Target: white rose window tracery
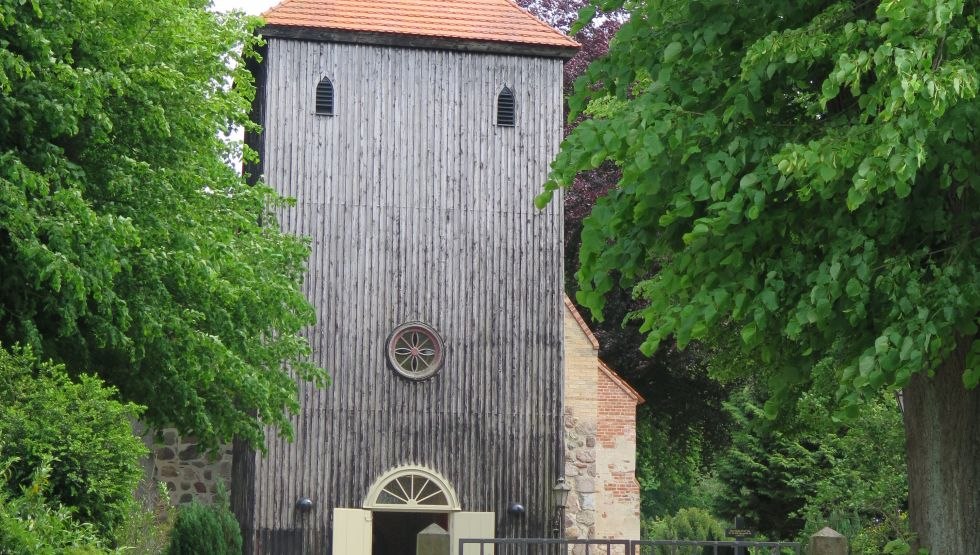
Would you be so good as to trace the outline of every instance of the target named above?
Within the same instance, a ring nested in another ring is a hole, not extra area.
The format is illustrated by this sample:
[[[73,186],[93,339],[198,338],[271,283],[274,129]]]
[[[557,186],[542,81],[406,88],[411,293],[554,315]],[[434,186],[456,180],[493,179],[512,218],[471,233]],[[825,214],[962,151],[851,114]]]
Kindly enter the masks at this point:
[[[443,357],[443,351],[442,340],[435,330],[424,324],[415,322],[401,325],[393,331],[388,341],[387,350],[388,360],[394,370],[405,377],[418,380],[428,378],[437,372],[441,368]]]

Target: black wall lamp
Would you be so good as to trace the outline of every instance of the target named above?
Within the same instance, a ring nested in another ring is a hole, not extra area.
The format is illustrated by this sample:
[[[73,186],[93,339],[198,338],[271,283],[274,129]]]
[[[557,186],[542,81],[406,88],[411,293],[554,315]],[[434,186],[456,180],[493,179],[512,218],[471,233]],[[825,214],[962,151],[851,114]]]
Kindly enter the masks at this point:
[[[514,517],[523,517],[526,513],[526,508],[520,503],[514,502],[509,505],[507,510],[508,514]]]
[[[567,483],[562,475],[552,489],[555,497],[556,512],[553,530],[556,537],[562,537],[562,531],[564,527],[564,520],[566,508],[568,507],[568,498],[572,487]]]
[[[295,505],[296,509],[304,513],[308,513],[313,509],[314,505],[313,501],[307,497],[303,497],[298,499]]]

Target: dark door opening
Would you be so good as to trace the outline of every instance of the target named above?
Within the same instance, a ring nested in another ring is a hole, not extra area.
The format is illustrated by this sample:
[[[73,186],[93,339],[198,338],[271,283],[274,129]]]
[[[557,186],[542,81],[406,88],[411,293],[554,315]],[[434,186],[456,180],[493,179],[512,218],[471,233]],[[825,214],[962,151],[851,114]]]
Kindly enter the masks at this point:
[[[416,555],[416,535],[432,523],[436,523],[444,529],[448,530],[448,513],[428,513],[390,512],[374,511],[373,516],[372,543],[372,555]]]

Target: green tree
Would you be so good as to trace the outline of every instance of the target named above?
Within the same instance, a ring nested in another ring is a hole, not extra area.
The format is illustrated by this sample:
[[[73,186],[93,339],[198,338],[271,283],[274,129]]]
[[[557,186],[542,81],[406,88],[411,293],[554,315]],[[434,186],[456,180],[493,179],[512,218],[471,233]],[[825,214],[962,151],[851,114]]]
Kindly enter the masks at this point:
[[[219,135],[247,122],[254,86],[244,64],[258,40],[250,33],[256,22],[243,16],[208,13],[206,0],[1,0],[0,11],[0,342],[31,345],[39,357],[63,363],[73,375],[94,371],[118,389],[123,397],[147,406],[144,418],[154,425],[174,425],[210,446],[238,435],[260,446],[266,424],[289,433],[288,412],[297,409],[296,386],[286,367],[299,376],[324,384],[327,375],[307,361],[310,349],[298,332],[313,321],[313,311],[300,290],[308,248],[303,240],[281,233],[273,213],[283,201],[265,185],[248,186],[227,162],[242,150]]]
[[[961,0],[805,1],[650,0],[629,4],[630,18],[614,39],[607,57],[593,64],[570,100],[573,119],[593,100],[614,96],[622,107],[607,117],[585,121],[566,139],[538,204],[546,203],[556,188],[569,185],[577,174],[612,160],[623,172],[616,188],[596,203],[582,231],[578,300],[601,319],[604,294],[618,284],[632,287],[647,304],[641,310],[646,354],[671,336],[682,346],[724,324],[736,327],[746,354],[766,368],[775,399],[768,411],[800,389],[815,365],[831,356],[843,362],[838,393],[847,415],[856,414],[863,400],[883,391],[903,391],[910,483],[910,522],[920,545],[941,553],[965,553],[980,542],[980,464],[980,344],[976,334],[980,301],[980,224],[980,162],[976,157],[980,52],[978,2]],[[623,5],[619,0],[600,2],[606,12]]]
[[[725,406],[735,422],[731,447],[715,461],[718,478],[724,487],[716,499],[718,513],[730,521],[737,515],[745,516],[751,528],[768,537],[779,539],[794,539],[804,526],[800,513],[806,501],[823,476],[821,471],[826,469],[827,461],[820,452],[817,438],[808,437],[794,421],[789,427],[784,419],[773,421],[767,418],[760,406],[754,403],[749,391],[741,391]]]
[[[696,508],[709,510],[714,507],[716,497],[720,492],[720,485],[711,473],[716,457],[716,451],[721,453],[728,443],[710,444],[702,432],[693,425],[685,435],[674,429],[679,423],[662,418],[662,411],[655,412],[643,405],[637,410],[637,454],[636,477],[640,487],[641,513],[644,521],[665,518],[683,508]]]
[[[835,374],[825,365],[816,369],[814,383],[806,392],[801,392],[794,415],[786,420],[797,422],[800,440],[816,446],[819,459],[827,464],[818,470],[818,475],[799,515],[806,521],[802,536],[806,537],[829,524],[849,537],[854,553],[882,553],[887,541],[908,539],[907,513],[908,501],[908,480],[902,419],[895,397],[885,393],[867,399],[859,415],[842,423],[833,418]],[[848,521],[851,531],[834,521]]]
[[[792,407],[782,407],[776,419],[767,418],[756,393],[747,388],[735,395],[726,406],[737,425],[732,435],[732,445],[716,460],[715,469],[723,490],[716,496],[715,506],[721,516],[730,519],[737,515],[745,515],[752,528],[771,538],[804,538],[829,524],[852,540],[863,530],[881,524],[878,535],[885,541],[873,547],[878,553],[889,539],[905,539],[907,533],[903,517],[907,502],[907,478],[904,457],[904,439],[900,417],[894,398],[870,398],[865,410],[846,424],[833,421],[830,412],[833,403],[830,395],[816,385],[802,392]]]

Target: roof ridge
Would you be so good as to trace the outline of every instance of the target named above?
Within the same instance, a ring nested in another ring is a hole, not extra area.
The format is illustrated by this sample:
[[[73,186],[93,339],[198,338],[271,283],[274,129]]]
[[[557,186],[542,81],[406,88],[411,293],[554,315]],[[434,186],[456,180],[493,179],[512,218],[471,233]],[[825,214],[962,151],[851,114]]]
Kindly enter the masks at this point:
[[[268,28],[292,29],[320,29],[353,33],[374,33],[496,43],[506,43],[549,48],[572,55],[580,44],[512,0],[283,0],[263,13]]]
[[[503,0],[509,3],[514,7],[531,17],[535,22],[544,27],[549,31],[573,42],[578,43],[568,35],[540,19],[529,10],[522,7],[514,0]]]
[[[260,13],[263,18],[272,11],[280,9],[287,6],[296,0],[282,0],[275,5],[268,7],[264,12]]]

